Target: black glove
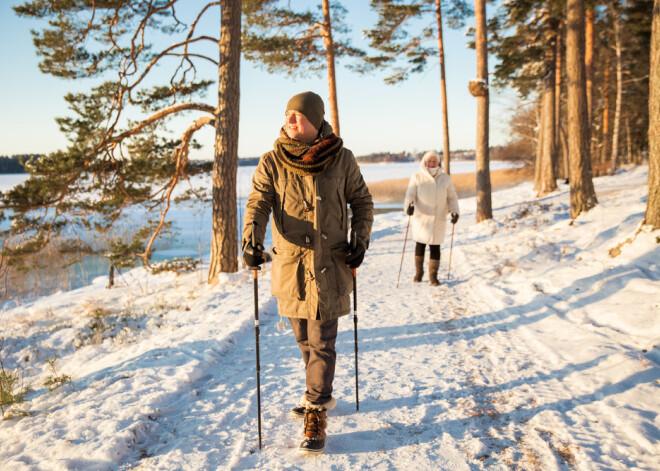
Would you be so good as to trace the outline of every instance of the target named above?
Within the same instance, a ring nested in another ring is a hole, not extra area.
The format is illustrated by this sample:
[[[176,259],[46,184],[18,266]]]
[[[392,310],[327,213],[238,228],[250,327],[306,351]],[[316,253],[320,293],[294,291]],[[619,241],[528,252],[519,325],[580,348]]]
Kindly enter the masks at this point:
[[[350,269],[354,269],[358,268],[361,264],[364,258],[365,254],[365,250],[361,244],[357,243],[354,248],[349,249],[346,257],[345,262],[349,267]]]
[[[414,212],[414,206],[412,202],[411,202],[407,208],[406,210],[406,214],[410,216],[412,216]]]
[[[451,223],[455,225],[459,218],[459,217],[458,213],[452,212],[451,215]]]
[[[265,262],[263,254],[264,248],[262,244],[257,243],[256,247],[253,247],[251,242],[244,242],[243,254],[243,258],[247,266],[254,269]]]

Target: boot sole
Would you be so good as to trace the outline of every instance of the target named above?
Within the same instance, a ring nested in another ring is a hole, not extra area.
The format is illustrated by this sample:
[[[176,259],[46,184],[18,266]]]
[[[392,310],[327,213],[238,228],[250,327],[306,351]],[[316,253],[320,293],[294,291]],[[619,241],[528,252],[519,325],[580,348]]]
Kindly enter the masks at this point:
[[[327,439],[326,437],[326,442],[322,448],[318,450],[313,450],[299,447],[298,451],[302,454],[307,455],[318,455],[323,453],[327,444]]]

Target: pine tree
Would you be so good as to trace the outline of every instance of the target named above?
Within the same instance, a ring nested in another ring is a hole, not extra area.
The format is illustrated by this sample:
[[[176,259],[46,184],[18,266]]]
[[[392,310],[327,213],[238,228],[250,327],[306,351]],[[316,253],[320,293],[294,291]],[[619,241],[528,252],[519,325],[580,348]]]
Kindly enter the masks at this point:
[[[611,161],[611,172],[614,172],[618,166],[619,143],[621,116],[621,104],[623,92],[623,70],[622,57],[621,20],[617,2],[613,2],[610,6],[612,10],[614,37],[614,45],[616,72],[616,96],[614,118],[613,123]]]
[[[445,172],[450,174],[449,120],[448,115],[443,36],[443,9],[445,13],[445,20],[451,28],[462,26],[463,20],[473,13],[464,0],[452,0],[445,2],[438,0],[419,0],[415,1],[395,0],[371,0],[371,7],[378,12],[378,21],[374,28],[364,31],[365,35],[370,41],[370,45],[382,53],[381,55],[365,58],[368,64],[378,67],[394,67],[394,74],[385,79],[386,83],[395,84],[408,78],[410,73],[418,73],[425,69],[429,58],[438,56],[440,69],[443,125],[443,161]],[[437,51],[424,45],[431,41],[437,41]],[[421,27],[426,18],[430,20],[426,26]]]
[[[652,15],[652,27],[650,65],[649,123],[648,133],[649,143],[649,170],[648,183],[649,191],[645,216],[645,223],[651,225],[653,229],[660,229],[660,0],[655,0]]]
[[[340,136],[340,129],[335,68],[336,59],[347,57],[363,57],[365,52],[352,46],[346,36],[349,31],[345,21],[346,11],[338,1],[322,0],[319,11],[294,11],[287,1],[279,0],[263,0],[254,3],[246,17],[246,25],[243,35],[243,51],[245,58],[261,65],[271,72],[283,72],[289,74],[319,73],[325,68],[328,76],[329,100],[331,124],[336,135]]]
[[[568,119],[568,138],[570,161],[570,217],[574,218],[594,207],[597,202],[592,180],[586,95],[586,86],[584,52],[585,48],[585,11],[584,0],[568,0],[566,23],[567,28],[566,41],[566,51],[568,99],[567,107]]]
[[[487,33],[486,0],[475,0],[475,45],[477,60],[477,79],[476,86],[470,88],[477,101],[477,134],[476,151],[477,203],[477,209],[476,222],[478,223],[492,218],[491,184],[490,180],[489,161],[489,105]]]
[[[591,144],[594,175],[613,170],[621,163],[640,163],[642,158],[648,147],[648,88],[652,0],[619,0],[618,2],[608,3],[604,9],[596,8],[594,31],[594,66],[592,98]]]
[[[68,238],[79,229],[103,232],[122,219],[136,219],[127,216],[130,207],[140,207],[148,216],[137,236],[151,232],[140,254],[146,264],[155,239],[169,226],[166,218],[175,187],[206,167],[188,161],[190,148],[196,146],[195,133],[204,126],[215,126],[216,132],[213,172],[214,233],[209,280],[214,279],[219,271],[232,272],[238,269],[235,191],[237,155],[241,0],[208,1],[192,12],[182,0],[137,0],[88,2],[32,0],[14,8],[19,16],[48,20],[48,25],[33,33],[42,72],[71,80],[94,79],[97,84],[87,93],[68,94],[65,98],[75,116],[57,119],[59,126],[69,139],[69,147],[28,163],[31,178],[4,196],[3,205],[14,213],[11,234],[25,241],[13,247],[13,255],[38,252],[57,237]],[[203,64],[211,64],[218,69],[217,103],[198,101],[214,83],[205,79]],[[213,35],[200,31],[200,25],[214,9],[221,10],[222,21],[220,34]],[[167,138],[168,124],[174,116],[192,114],[193,120],[186,129],[178,129],[178,138]],[[157,69],[169,69],[168,78],[153,72]],[[151,221],[149,214],[160,214]]]
[[[535,92],[541,96],[541,113],[535,174],[535,188],[540,196],[556,190],[556,170],[558,166],[557,150],[558,120],[556,71],[557,67],[557,46],[560,34],[559,28],[562,18],[561,5],[552,0],[518,0],[503,3],[500,15],[491,21],[493,36],[490,42],[492,50],[498,59],[494,73],[496,86],[511,86],[516,89],[521,97],[525,98]]]
[[[625,124],[625,128],[622,132],[626,139],[626,146],[625,161],[629,163],[640,163],[642,154],[649,146],[647,129],[649,128],[649,114],[647,105],[649,97],[649,75],[653,3],[653,0],[626,0],[621,6],[622,63],[623,67],[621,121]]]

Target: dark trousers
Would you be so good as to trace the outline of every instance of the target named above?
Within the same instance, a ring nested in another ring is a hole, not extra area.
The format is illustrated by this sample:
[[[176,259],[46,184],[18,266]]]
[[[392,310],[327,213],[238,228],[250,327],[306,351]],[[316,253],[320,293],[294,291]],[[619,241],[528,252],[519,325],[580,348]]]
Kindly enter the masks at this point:
[[[429,245],[430,253],[430,260],[440,260],[440,245]],[[416,242],[415,251],[415,256],[419,256],[424,257],[426,244]]]
[[[326,321],[292,318],[288,318],[302,355],[306,370],[306,398],[313,404],[325,404],[332,398],[332,385],[335,373],[336,357],[335,344],[337,335],[338,323],[337,319]]]

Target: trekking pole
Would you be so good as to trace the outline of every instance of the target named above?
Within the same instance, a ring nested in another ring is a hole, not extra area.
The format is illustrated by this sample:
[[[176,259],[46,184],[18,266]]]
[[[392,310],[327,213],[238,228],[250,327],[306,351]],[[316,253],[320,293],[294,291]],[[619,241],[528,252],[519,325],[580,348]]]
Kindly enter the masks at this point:
[[[259,319],[258,296],[258,272],[260,268],[258,265],[254,267],[250,267],[254,273],[254,301],[255,323],[256,364],[257,393],[258,407],[258,426],[259,448],[261,451],[262,447],[262,437],[261,414],[260,378],[260,366],[259,343]],[[252,221],[252,247],[256,247],[256,229],[257,225],[256,221]]]
[[[411,216],[409,216],[404,240],[404,244],[402,254],[399,272],[398,274],[396,288],[398,289],[401,271],[405,252],[405,248],[407,240],[408,231],[410,222]]]
[[[447,280],[449,280],[450,276],[451,261],[453,248],[453,241],[454,233],[455,223],[452,223],[452,229],[451,242],[450,249],[448,269]]]
[[[354,318],[353,316],[354,324],[354,340],[355,362],[356,402],[356,410],[359,411],[359,399],[358,372],[358,336],[357,301],[357,285],[356,276],[357,268],[352,269],[353,281],[353,290]],[[353,248],[355,248],[357,242],[355,237],[355,233],[353,233]]]

